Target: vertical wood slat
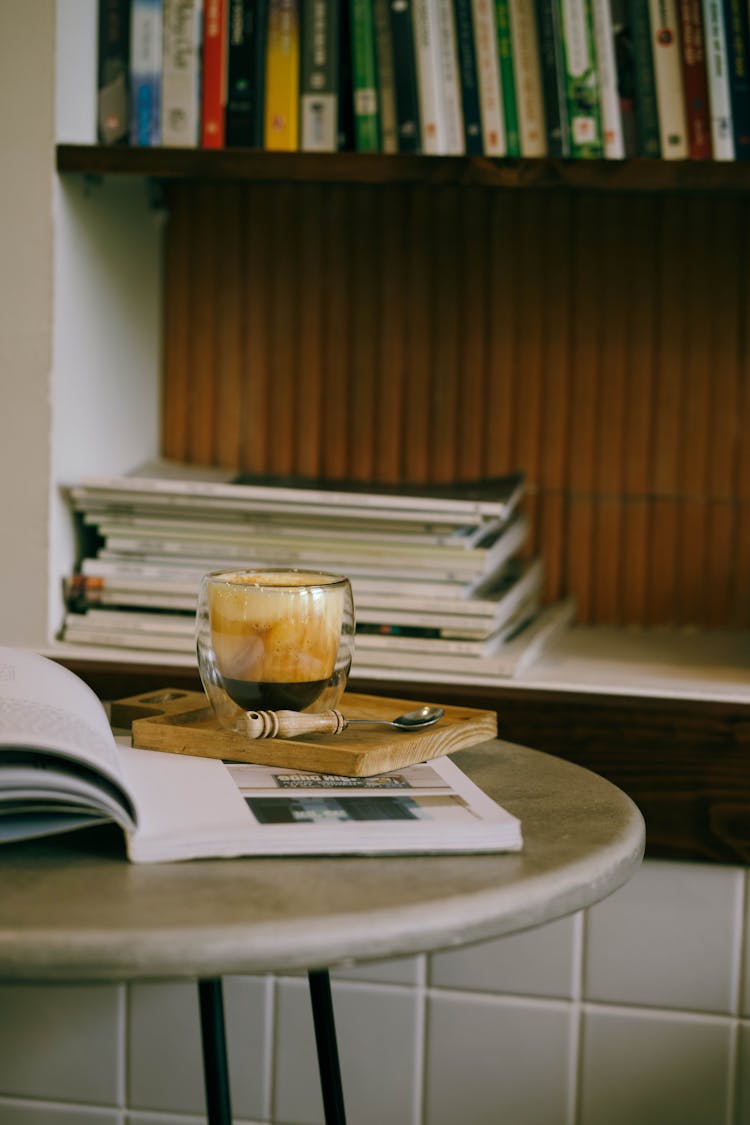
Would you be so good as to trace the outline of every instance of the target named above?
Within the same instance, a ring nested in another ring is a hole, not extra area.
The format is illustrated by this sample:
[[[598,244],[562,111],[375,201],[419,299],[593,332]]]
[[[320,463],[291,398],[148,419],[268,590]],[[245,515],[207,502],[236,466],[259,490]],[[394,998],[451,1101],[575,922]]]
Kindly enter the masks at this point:
[[[545,598],[576,595],[580,621],[750,625],[750,375],[746,321],[749,303],[747,202],[670,197],[517,193],[448,186],[207,185],[184,182],[171,187],[166,258],[163,449],[168,456],[247,470],[383,480],[458,479],[522,468],[528,475],[532,535],[527,549],[546,560]]]

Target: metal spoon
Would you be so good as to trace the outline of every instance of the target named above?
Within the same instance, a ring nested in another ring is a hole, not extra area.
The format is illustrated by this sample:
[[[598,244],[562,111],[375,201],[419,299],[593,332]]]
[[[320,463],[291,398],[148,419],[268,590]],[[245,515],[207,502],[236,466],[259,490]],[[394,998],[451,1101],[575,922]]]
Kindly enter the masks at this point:
[[[376,719],[345,719],[347,726],[357,724],[386,725],[405,730],[417,730],[431,725],[438,721],[445,713],[442,707],[426,705],[417,709],[408,712],[392,720]]]
[[[433,725],[444,715],[444,709],[436,706],[423,706],[391,720],[375,719],[348,719],[335,709],[318,714],[311,714],[287,711],[259,711],[245,712],[246,734],[251,738],[291,738],[310,733],[340,734],[352,724],[385,725],[406,731],[417,731]]]

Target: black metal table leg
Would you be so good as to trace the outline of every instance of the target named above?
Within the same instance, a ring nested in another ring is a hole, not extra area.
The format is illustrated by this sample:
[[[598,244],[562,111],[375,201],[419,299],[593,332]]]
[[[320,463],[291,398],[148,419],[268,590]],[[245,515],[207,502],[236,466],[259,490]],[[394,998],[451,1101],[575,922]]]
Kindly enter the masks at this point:
[[[325,1125],[346,1125],[344,1105],[329,974],[328,970],[309,970],[308,975],[324,1109]]]
[[[204,1077],[208,1125],[232,1125],[222,986],[221,978],[200,979],[198,983],[199,995]]]

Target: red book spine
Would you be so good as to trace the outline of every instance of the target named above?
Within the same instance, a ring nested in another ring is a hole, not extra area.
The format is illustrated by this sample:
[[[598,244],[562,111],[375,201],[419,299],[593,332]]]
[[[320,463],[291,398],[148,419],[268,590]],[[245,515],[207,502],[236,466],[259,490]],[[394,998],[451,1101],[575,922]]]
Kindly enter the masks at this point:
[[[696,160],[706,160],[712,157],[710,117],[705,52],[705,40],[701,9],[701,0],[678,0],[678,13],[682,47],[682,67],[686,109],[689,158]]]
[[[226,71],[228,26],[226,0],[205,0],[203,19],[203,39],[202,56],[203,66],[201,132],[201,146],[205,148],[223,148],[225,143]]]

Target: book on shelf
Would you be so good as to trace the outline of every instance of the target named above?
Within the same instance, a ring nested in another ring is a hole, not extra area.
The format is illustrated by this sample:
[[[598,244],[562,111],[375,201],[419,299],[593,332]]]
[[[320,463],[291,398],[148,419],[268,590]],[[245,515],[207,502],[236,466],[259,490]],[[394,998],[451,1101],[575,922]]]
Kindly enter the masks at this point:
[[[398,151],[404,153],[418,153],[421,149],[419,94],[414,27],[412,12],[412,0],[389,0],[389,14],[391,34],[397,127]]]
[[[499,66],[498,35],[494,0],[472,0],[472,10],[482,133],[482,151],[485,156],[505,156],[507,151],[505,124]]]
[[[338,116],[339,12],[338,0],[302,0],[300,84],[300,147],[302,151],[333,152],[337,146]]]
[[[357,644],[352,669],[352,676],[378,675],[383,672],[397,673],[402,680],[487,684],[495,684],[519,675],[542,656],[572,623],[575,613],[575,602],[571,599],[566,599],[531,613],[517,622],[517,630],[509,634],[502,630],[494,643],[470,654],[439,652],[428,650],[429,640],[424,640],[421,651],[403,651],[394,644],[364,650]]]
[[[613,21],[611,0],[592,0],[592,12],[598,77],[601,121],[604,156],[608,159],[623,159],[626,154],[625,139],[622,116],[622,107],[618,84],[617,64],[615,50],[615,34]]]
[[[295,151],[299,148],[300,103],[299,99],[300,89],[299,61],[300,57],[300,0],[268,0],[267,28],[265,64],[264,119],[264,147],[273,151]]]
[[[564,78],[570,155],[575,158],[601,158],[603,153],[600,101],[600,77],[597,65],[596,46],[591,0],[561,0],[561,28],[564,68]]]
[[[380,121],[380,151],[390,155],[398,152],[399,146],[393,44],[390,20],[390,0],[373,0],[373,13]]]
[[[267,23],[267,0],[229,0],[227,48],[227,89],[225,113],[225,143],[227,147],[262,147],[264,126],[265,46]]]
[[[649,0],[649,11],[652,41],[652,51],[662,159],[684,159],[688,157],[687,121],[682,69],[682,56],[677,9],[677,0]]]
[[[505,124],[507,155],[512,158],[521,156],[514,67],[510,23],[509,0],[495,0],[498,41],[498,57]]]
[[[226,763],[219,759],[132,748],[130,736],[115,737],[104,708],[89,686],[66,668],[28,650],[0,648],[0,841],[7,843],[64,833],[110,822],[122,829],[128,859],[135,863],[167,862],[214,857],[349,854],[387,854],[518,851],[522,846],[521,823],[484,793],[446,756],[384,774],[354,778],[242,763]]]
[[[412,0],[413,32],[420,124],[421,152],[432,156],[446,152],[446,127],[441,88],[439,64],[440,32],[438,24],[438,8],[434,0]]]
[[[552,157],[566,157],[570,155],[570,139],[564,73],[564,51],[561,26],[561,8],[557,0],[536,0],[536,14],[539,48],[540,69],[547,142],[547,154]]]
[[[463,112],[461,100],[461,81],[459,65],[455,15],[453,0],[437,0],[438,46],[437,62],[439,78],[439,86],[445,124],[445,143],[444,152],[448,155],[459,155],[464,153],[465,147],[463,124]]]
[[[228,33],[227,14],[227,0],[204,0],[202,44],[201,125],[201,147],[210,149],[223,148],[225,144],[226,76],[226,58]]]
[[[678,0],[678,13],[680,34],[682,71],[685,99],[688,149],[689,157],[694,160],[709,160],[712,155],[705,40],[700,0]]]
[[[706,68],[709,103],[712,154],[714,159],[720,161],[734,161],[735,153],[731,103],[730,98],[728,51],[721,0],[703,0],[702,5],[706,54]]]
[[[750,160],[750,17],[746,0],[723,0],[723,8],[727,54],[729,87],[735,160]]]
[[[661,154],[660,130],[653,60],[651,28],[649,9],[649,0],[627,0],[628,19],[632,44],[633,73],[638,141],[638,155],[643,157],[658,158]]]
[[[97,68],[97,142],[103,145],[114,145],[127,144],[130,137],[130,0],[99,0],[98,9]]]
[[[528,0],[509,0],[511,34],[521,155],[529,158],[546,156],[547,152],[546,128],[535,5]]]
[[[525,488],[525,477],[519,471],[495,477],[447,483],[401,483],[397,485],[333,479],[329,480],[291,476],[253,475],[156,458],[125,474],[112,476],[87,476],[65,489],[75,507],[91,502],[107,502],[146,506],[152,503],[189,507],[210,502],[210,506],[243,511],[252,510],[290,514],[329,516],[333,514],[398,522],[406,521],[459,526],[482,520],[505,520],[516,508]]]
[[[344,0],[350,4],[351,52],[355,148],[360,152],[378,152],[380,148],[380,131],[378,97],[377,62],[373,0]]]
[[[630,24],[628,0],[610,0],[610,6],[613,32],[616,78],[624,151],[626,157],[639,156],[639,142],[636,112],[636,98],[634,52],[632,30]]]
[[[161,110],[160,106],[162,77],[162,0],[132,0],[130,42],[130,144],[138,146],[158,146],[161,139]]]
[[[163,0],[163,65],[161,99],[161,144],[168,147],[197,147],[200,142],[201,114],[201,71],[203,8],[202,0]]]
[[[458,64],[459,68],[465,151],[467,155],[482,155],[482,129],[479,86],[474,29],[474,20],[471,0],[453,0],[455,21]]]

